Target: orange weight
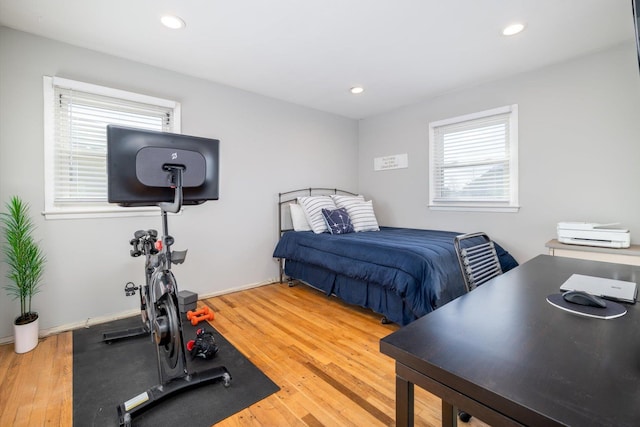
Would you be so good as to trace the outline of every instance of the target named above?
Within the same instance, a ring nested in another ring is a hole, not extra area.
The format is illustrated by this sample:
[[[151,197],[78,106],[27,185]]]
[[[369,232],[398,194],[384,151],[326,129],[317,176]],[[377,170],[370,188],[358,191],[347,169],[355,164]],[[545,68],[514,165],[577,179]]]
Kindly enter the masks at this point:
[[[214,320],[214,313],[212,312],[207,312],[209,313],[199,315],[197,316],[193,316],[190,318],[191,324],[195,326],[196,325],[200,322],[206,320]]]
[[[209,314],[210,312],[208,305],[194,311],[189,310],[187,313],[187,319],[190,320],[195,316],[199,316],[205,314]]]

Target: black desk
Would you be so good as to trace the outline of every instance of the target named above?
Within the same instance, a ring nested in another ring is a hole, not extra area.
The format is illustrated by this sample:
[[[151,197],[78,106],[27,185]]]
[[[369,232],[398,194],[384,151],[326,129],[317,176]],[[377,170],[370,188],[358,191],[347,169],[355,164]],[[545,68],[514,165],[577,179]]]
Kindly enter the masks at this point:
[[[640,283],[640,267],[541,255],[382,339],[380,345],[381,352],[396,359],[396,425],[413,425],[413,388],[415,384],[442,398],[443,426],[455,425],[454,407],[458,407],[494,426],[519,425],[541,426],[556,425],[589,426],[640,426],[640,303],[627,306],[627,314],[617,319],[603,320],[578,316],[551,306],[545,299],[547,295],[559,292],[560,285],[574,273],[631,281]]]

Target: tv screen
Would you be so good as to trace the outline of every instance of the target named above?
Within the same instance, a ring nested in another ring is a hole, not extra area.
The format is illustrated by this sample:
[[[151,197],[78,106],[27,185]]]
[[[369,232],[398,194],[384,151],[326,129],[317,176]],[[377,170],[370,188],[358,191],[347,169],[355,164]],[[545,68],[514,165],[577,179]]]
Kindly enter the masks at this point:
[[[635,38],[637,50],[639,64],[640,66],[640,9],[640,0],[632,0],[632,6],[634,19],[635,33]]]
[[[219,196],[219,140],[207,138],[132,128],[112,125],[107,125],[107,151],[108,201],[125,207],[146,206],[154,206],[159,203],[172,202],[175,194],[170,169],[175,167],[182,169],[183,204],[188,205],[201,204],[208,200],[217,200]]]

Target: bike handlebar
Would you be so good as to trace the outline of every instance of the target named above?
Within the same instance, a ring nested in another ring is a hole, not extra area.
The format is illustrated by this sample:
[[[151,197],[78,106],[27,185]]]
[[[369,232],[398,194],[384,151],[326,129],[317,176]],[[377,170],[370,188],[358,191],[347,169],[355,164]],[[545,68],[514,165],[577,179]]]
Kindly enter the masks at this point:
[[[130,240],[130,245],[134,246],[130,251],[130,255],[133,257],[137,257],[141,255],[153,255],[158,253],[158,251],[155,247],[155,243],[157,240],[157,230],[149,229],[151,230],[139,230],[134,233],[134,238]]]
[[[186,257],[187,251],[170,251],[170,247],[174,242],[174,238],[171,236],[165,236],[162,241],[158,239],[158,234],[156,230],[151,229],[149,230],[139,230],[134,233],[134,238],[130,240],[130,245],[134,247],[130,251],[130,255],[133,257],[138,257],[142,255],[155,255],[162,251],[163,247],[163,240],[168,254],[173,254],[170,258],[172,263],[177,264],[183,263]]]

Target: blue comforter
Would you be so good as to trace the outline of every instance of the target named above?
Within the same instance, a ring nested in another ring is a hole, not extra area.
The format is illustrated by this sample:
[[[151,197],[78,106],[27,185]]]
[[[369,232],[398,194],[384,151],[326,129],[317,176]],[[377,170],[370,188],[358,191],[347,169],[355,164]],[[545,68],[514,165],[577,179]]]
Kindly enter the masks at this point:
[[[366,282],[378,284],[387,290],[397,294],[408,304],[417,318],[439,307],[465,293],[465,288],[453,245],[453,238],[460,233],[443,231],[384,227],[378,232],[364,232],[335,235],[326,233],[298,232],[291,231],[284,234],[274,250],[274,257],[297,261],[317,266],[344,276]],[[504,272],[518,265],[514,258],[496,244],[497,251]]]

